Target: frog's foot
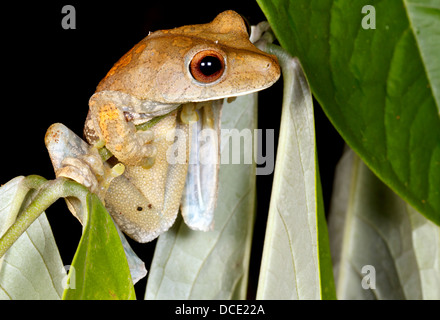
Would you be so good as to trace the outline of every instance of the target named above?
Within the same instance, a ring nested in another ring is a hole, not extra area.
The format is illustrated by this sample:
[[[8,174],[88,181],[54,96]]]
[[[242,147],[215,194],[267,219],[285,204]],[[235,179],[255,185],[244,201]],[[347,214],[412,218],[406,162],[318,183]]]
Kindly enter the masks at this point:
[[[105,165],[100,158],[99,155],[91,154],[87,154],[77,157],[67,157],[62,160],[60,168],[56,170],[56,176],[69,178],[87,187],[92,192],[98,195],[103,200],[106,192],[112,180],[124,172],[125,167],[120,163],[111,168]]]
[[[157,154],[157,146],[153,143],[154,135],[153,130],[147,130],[145,131],[138,131],[130,137],[127,137],[116,142],[107,142],[106,146],[121,163],[130,166],[141,166],[145,168],[151,167]]]
[[[87,187],[93,192],[97,192],[99,188],[99,185],[97,177],[99,175],[103,176],[104,172],[103,165],[98,165],[98,159],[94,159],[94,156],[89,155],[85,155],[78,158],[72,157],[68,157],[62,160],[60,168],[55,171],[57,177],[64,177],[69,178]]]
[[[123,150],[123,152],[118,152],[116,156],[118,160],[126,165],[135,166],[141,166],[147,169],[151,167],[154,164],[157,153],[157,147],[152,142],[154,138],[154,134],[152,130],[148,130],[144,131],[137,131],[134,138],[127,142],[124,146],[116,147],[118,149]]]

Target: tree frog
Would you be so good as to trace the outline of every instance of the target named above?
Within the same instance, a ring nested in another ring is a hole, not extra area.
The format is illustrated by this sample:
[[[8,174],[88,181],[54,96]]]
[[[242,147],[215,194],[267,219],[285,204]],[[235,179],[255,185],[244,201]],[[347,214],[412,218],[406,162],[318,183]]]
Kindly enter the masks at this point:
[[[216,178],[218,167],[218,147],[211,148],[208,156],[215,160],[209,165],[196,167],[188,171],[188,163],[198,143],[194,135],[204,129],[211,129],[218,133],[222,99],[252,93],[270,86],[280,77],[280,69],[276,57],[259,50],[250,42],[246,24],[240,15],[233,11],[225,11],[209,23],[153,32],[137,44],[116,63],[97,87],[89,102],[89,112],[86,120],[84,132],[88,145],[83,142],[70,149],[70,153],[60,155],[60,136],[66,133],[59,123],[54,125],[46,133],[46,144],[57,175],[73,179],[85,185],[98,194],[115,221],[124,233],[139,242],[150,242],[170,227],[175,220],[181,204],[187,218],[195,207],[213,211],[215,206]],[[107,161],[102,160],[98,151],[103,145],[113,156]],[[200,226],[196,224],[192,227],[203,230],[209,229],[211,224]],[[64,135],[64,143],[75,144],[70,136]],[[206,193],[209,197],[197,200],[196,193]],[[146,125],[148,130],[138,130],[141,125]]]

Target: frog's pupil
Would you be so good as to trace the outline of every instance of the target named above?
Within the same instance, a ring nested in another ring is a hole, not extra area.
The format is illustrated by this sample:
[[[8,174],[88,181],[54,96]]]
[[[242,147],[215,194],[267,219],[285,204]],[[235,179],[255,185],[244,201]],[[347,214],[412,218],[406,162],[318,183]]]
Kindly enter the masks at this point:
[[[199,67],[200,71],[203,75],[208,76],[212,75],[222,69],[222,65],[218,58],[213,56],[205,56],[201,61]]]

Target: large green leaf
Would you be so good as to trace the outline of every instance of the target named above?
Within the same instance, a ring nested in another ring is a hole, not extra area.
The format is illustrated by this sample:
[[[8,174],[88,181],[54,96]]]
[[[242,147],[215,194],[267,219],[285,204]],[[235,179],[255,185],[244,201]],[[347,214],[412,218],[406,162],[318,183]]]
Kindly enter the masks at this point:
[[[96,195],[89,193],[87,197],[87,219],[81,239],[73,260],[72,266],[69,271],[69,286],[64,292],[63,299],[73,300],[108,299],[135,299],[135,294],[132,279],[124,250],[117,230],[112,219]]]
[[[440,224],[440,158],[439,79],[440,61],[437,57],[440,40],[439,21],[439,3],[434,1],[414,1],[395,0],[391,1],[343,0],[258,0],[282,46],[301,61],[313,92],[327,115],[344,139],[361,157],[368,166],[392,189],[435,223]],[[372,5],[375,10],[375,29],[363,29],[361,20],[371,18],[374,10],[362,12],[365,5]]]
[[[191,230],[179,219],[170,231],[160,236],[149,275],[145,299],[245,299],[246,295],[250,253],[254,216],[255,190],[255,163],[247,164],[243,162],[244,153],[240,152],[241,159],[239,164],[221,163],[219,174],[219,187],[214,230],[205,232]],[[228,135],[234,133],[223,129],[236,129],[246,136],[248,132],[252,140],[253,130],[256,126],[257,94],[238,97],[234,102],[224,104],[222,114],[222,144],[221,149],[223,160],[226,151],[230,156],[232,144]],[[234,153],[240,150],[232,149]]]
[[[330,215],[329,232],[337,286],[337,295],[339,299],[440,299],[440,228],[419,214],[380,181],[350,149],[344,154],[337,168]]]
[[[440,114],[440,71],[438,57],[440,50],[440,3],[436,0],[406,0],[405,3],[409,19],[412,26],[420,53],[435,100]]]
[[[272,47],[277,55],[283,72],[284,82],[284,98],[276,164],[267,226],[257,295],[258,299],[333,299],[335,295],[327,231],[323,207],[319,175],[316,158],[313,105],[310,89],[299,62],[295,59]]]
[[[45,214],[43,212],[18,239],[0,260],[0,299],[12,299],[16,300],[29,299],[60,299],[63,291],[63,281],[66,275],[53,235]],[[25,178],[21,176],[13,179],[0,188],[0,237],[15,220],[23,201],[29,190],[23,182]]]

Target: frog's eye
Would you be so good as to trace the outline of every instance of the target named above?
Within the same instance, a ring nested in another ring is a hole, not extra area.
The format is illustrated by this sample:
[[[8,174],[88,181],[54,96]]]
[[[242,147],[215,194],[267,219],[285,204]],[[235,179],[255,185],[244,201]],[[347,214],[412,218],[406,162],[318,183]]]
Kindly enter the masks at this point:
[[[196,54],[191,61],[189,66],[190,72],[194,79],[202,83],[211,83],[215,81],[221,77],[225,69],[225,64],[224,59],[222,55],[216,51],[212,50],[204,50]]]

